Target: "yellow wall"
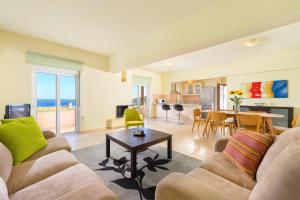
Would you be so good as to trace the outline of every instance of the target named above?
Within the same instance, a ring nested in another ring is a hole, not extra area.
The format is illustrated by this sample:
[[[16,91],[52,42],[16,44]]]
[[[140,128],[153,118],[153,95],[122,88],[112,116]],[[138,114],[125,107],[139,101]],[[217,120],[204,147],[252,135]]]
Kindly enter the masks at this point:
[[[24,35],[10,32],[6,31],[0,29],[0,49],[10,48],[14,49],[22,54],[23,54],[23,60],[25,60],[25,52],[30,51],[48,55],[71,59],[71,60],[82,61],[86,65],[97,69],[104,70],[108,71],[110,66],[110,61],[108,56],[86,51],[79,49],[52,42]]]
[[[130,70],[128,73],[128,82],[125,83],[121,82],[121,75],[118,73],[111,73],[106,71],[109,69],[109,57],[58,44],[43,40],[18,34],[8,32],[0,30],[0,119],[4,114],[4,106],[7,104],[32,103],[32,69],[31,65],[25,62],[25,55],[27,51],[31,51],[84,62],[84,66],[81,75],[80,87],[81,91],[81,130],[91,130],[105,127],[106,120],[115,116],[115,106],[118,104],[131,104],[131,75],[134,74],[148,77],[153,79],[153,87],[152,91],[157,94],[161,93],[161,89],[160,74],[139,70]]]

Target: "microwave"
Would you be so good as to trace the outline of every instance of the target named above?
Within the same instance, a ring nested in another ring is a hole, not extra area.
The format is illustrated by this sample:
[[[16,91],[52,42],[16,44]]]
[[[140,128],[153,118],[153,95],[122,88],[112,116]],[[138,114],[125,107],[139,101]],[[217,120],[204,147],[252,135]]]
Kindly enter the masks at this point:
[[[167,103],[166,99],[158,99],[158,103],[161,104]]]

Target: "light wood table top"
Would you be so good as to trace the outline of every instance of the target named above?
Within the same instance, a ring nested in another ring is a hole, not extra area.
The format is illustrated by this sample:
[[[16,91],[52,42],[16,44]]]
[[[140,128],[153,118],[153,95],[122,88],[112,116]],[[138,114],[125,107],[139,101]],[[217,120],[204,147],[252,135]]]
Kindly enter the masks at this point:
[[[285,116],[281,114],[270,113],[260,112],[244,112],[226,111],[220,111],[204,110],[200,111],[203,112],[220,112],[224,113],[229,116],[228,117],[232,116],[236,116],[237,114],[248,115],[257,115],[261,116],[266,124],[268,125],[270,133],[271,134],[273,135],[274,134],[273,125],[272,119],[275,118],[284,118]],[[206,124],[203,134],[204,136],[204,132],[205,134],[207,127],[208,122],[209,124],[209,120],[208,118]]]
[[[285,116],[281,114],[270,113],[256,112],[240,112],[236,113],[235,111],[219,111],[205,110],[200,111],[203,112],[220,112],[224,113],[228,115],[235,115],[239,114],[248,115],[257,115],[261,116],[265,118],[284,118]]]

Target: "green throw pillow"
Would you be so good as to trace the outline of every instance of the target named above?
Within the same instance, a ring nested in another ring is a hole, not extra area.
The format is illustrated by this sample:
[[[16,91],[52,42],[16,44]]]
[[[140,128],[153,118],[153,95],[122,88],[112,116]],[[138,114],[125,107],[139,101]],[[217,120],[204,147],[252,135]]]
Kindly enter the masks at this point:
[[[20,121],[24,123],[32,123],[33,121],[36,122],[34,118],[31,116],[29,117],[24,117],[9,119],[1,119],[1,123],[4,124],[16,121]]]
[[[2,124],[0,127],[0,142],[4,144],[11,152],[13,157],[13,164],[15,165],[20,163],[29,157],[33,154],[47,145],[47,141],[44,137],[42,132],[35,120],[31,117],[24,118],[10,119],[1,120]]]

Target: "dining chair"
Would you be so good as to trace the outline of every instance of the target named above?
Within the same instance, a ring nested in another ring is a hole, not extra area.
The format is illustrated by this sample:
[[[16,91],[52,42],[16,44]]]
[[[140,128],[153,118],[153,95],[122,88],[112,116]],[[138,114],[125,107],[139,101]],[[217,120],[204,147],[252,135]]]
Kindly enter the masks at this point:
[[[290,128],[278,126],[273,126],[273,130],[276,135],[278,135],[287,130],[288,129]],[[295,116],[292,121],[291,124],[291,128],[292,128],[296,127],[299,121],[299,116]]]
[[[237,114],[236,118],[238,126],[238,129],[243,128],[261,133],[265,133],[265,127],[262,116],[258,115]]]
[[[198,124],[198,129],[199,131],[199,127],[202,122],[205,123],[206,119],[202,118],[201,115],[201,110],[199,108],[195,108],[193,111],[193,122],[192,133],[194,130],[194,126]]]
[[[219,127],[221,130],[222,135],[225,135],[225,129],[228,128],[231,136],[232,134],[232,132],[234,123],[230,121],[226,121],[227,117],[226,113],[222,112],[220,112],[212,111],[208,113],[208,130],[207,135],[208,137],[209,133],[215,129],[216,132]]]

